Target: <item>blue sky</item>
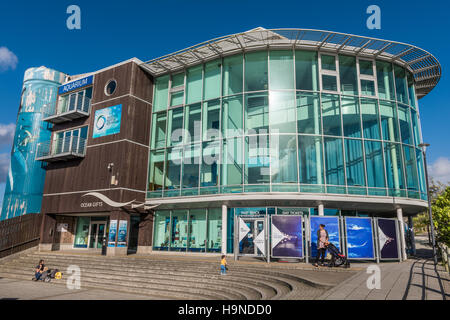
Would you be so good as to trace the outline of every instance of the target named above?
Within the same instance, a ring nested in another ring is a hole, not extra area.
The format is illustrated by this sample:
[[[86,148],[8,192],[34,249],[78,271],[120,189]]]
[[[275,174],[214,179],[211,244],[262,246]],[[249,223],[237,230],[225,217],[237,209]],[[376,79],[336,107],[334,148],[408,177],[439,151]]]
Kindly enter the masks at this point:
[[[1,1],[0,6],[0,204],[3,196],[4,185],[11,147],[13,125],[16,119],[24,71],[28,68],[44,65],[69,74],[76,74],[93,71],[133,57],[148,60],[217,37],[247,30],[260,26],[267,28],[305,28],[320,29],[364,35],[414,44],[432,53],[443,65],[443,75],[439,84],[429,95],[419,101],[424,140],[432,145],[427,152],[432,175],[442,180],[450,180],[450,128],[448,124],[450,117],[450,82],[447,69],[450,64],[450,44],[448,33],[450,29],[450,5],[448,1],[417,1],[413,0],[379,1],[354,0],[350,1],[301,1],[229,0],[225,1],[207,0],[138,1],[134,0],[120,1],[43,0],[39,1]],[[381,8],[381,30],[369,30],[366,26],[366,8],[374,3]],[[81,8],[81,30],[68,30],[66,26],[67,6],[75,4]]]

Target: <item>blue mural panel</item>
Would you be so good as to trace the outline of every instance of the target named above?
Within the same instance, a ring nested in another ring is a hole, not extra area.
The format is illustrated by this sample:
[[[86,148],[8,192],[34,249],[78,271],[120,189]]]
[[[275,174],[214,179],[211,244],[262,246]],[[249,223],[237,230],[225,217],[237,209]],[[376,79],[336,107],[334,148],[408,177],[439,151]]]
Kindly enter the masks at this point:
[[[45,170],[42,162],[35,160],[36,148],[40,143],[50,141],[51,137],[51,125],[43,120],[44,112],[48,105],[56,103],[58,86],[64,82],[66,75],[60,72],[43,67],[26,69],[21,100],[19,108],[11,156],[11,160],[7,178],[0,220],[3,220],[31,213],[40,213],[45,176]]]
[[[353,259],[375,259],[374,252],[373,235],[372,220],[371,218],[351,217],[345,217],[345,221],[347,240],[347,254],[348,258]]]
[[[121,120],[122,108],[122,104],[101,109],[96,111],[95,114],[94,127],[93,134],[93,138],[97,138],[114,134],[120,133]]]
[[[275,215],[271,217],[272,221],[271,238],[272,252],[272,256],[277,257],[299,258],[303,258],[303,243],[302,220],[302,216],[288,215]]]
[[[330,242],[334,244],[340,252],[340,236],[339,217],[323,216],[310,216],[310,228],[311,232],[310,236],[311,242],[311,256],[314,257],[317,255],[317,232],[319,229],[320,224],[325,225],[325,230],[327,230]]]
[[[399,250],[397,238],[397,225],[394,219],[377,218],[378,231],[378,235],[380,255],[380,259],[399,259]]]

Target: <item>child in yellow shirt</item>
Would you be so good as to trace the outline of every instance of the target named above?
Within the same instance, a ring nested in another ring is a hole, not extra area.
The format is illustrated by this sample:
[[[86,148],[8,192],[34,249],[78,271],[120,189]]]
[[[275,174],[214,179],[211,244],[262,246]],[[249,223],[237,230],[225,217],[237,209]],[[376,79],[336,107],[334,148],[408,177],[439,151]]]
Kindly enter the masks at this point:
[[[227,266],[226,257],[227,256],[223,255],[221,257],[221,275],[226,275]]]

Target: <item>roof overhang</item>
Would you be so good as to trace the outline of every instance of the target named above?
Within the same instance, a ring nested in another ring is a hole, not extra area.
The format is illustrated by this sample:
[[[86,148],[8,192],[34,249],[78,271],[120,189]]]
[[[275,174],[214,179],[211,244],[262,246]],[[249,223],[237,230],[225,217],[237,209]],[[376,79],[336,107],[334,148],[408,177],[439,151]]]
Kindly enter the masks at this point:
[[[267,48],[295,48],[352,55],[393,62],[407,69],[414,76],[417,95],[419,99],[429,93],[439,82],[441,75],[441,66],[438,60],[430,53],[413,45],[392,41],[336,32],[308,29],[265,29],[260,27],[245,32],[219,37],[161,57],[144,62],[141,66],[154,76],[158,76],[179,71],[189,67],[225,56],[245,52]]]

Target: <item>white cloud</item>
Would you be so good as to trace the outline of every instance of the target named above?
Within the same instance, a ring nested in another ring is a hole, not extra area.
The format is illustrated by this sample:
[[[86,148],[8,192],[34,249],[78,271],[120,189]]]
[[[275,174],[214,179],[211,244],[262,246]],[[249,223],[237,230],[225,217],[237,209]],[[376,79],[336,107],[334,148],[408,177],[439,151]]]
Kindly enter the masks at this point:
[[[5,71],[9,69],[14,70],[16,67],[18,63],[18,59],[16,55],[6,47],[0,47],[0,71]]]
[[[443,157],[439,157],[436,161],[428,166],[429,174],[430,176],[434,178],[434,180],[439,181],[443,183],[450,183],[450,159]]]
[[[12,145],[14,137],[15,129],[15,124],[11,123],[12,124],[0,124],[0,146],[5,145]]]
[[[0,184],[6,182],[6,179],[8,174],[10,162],[10,154],[8,153],[0,153]]]

